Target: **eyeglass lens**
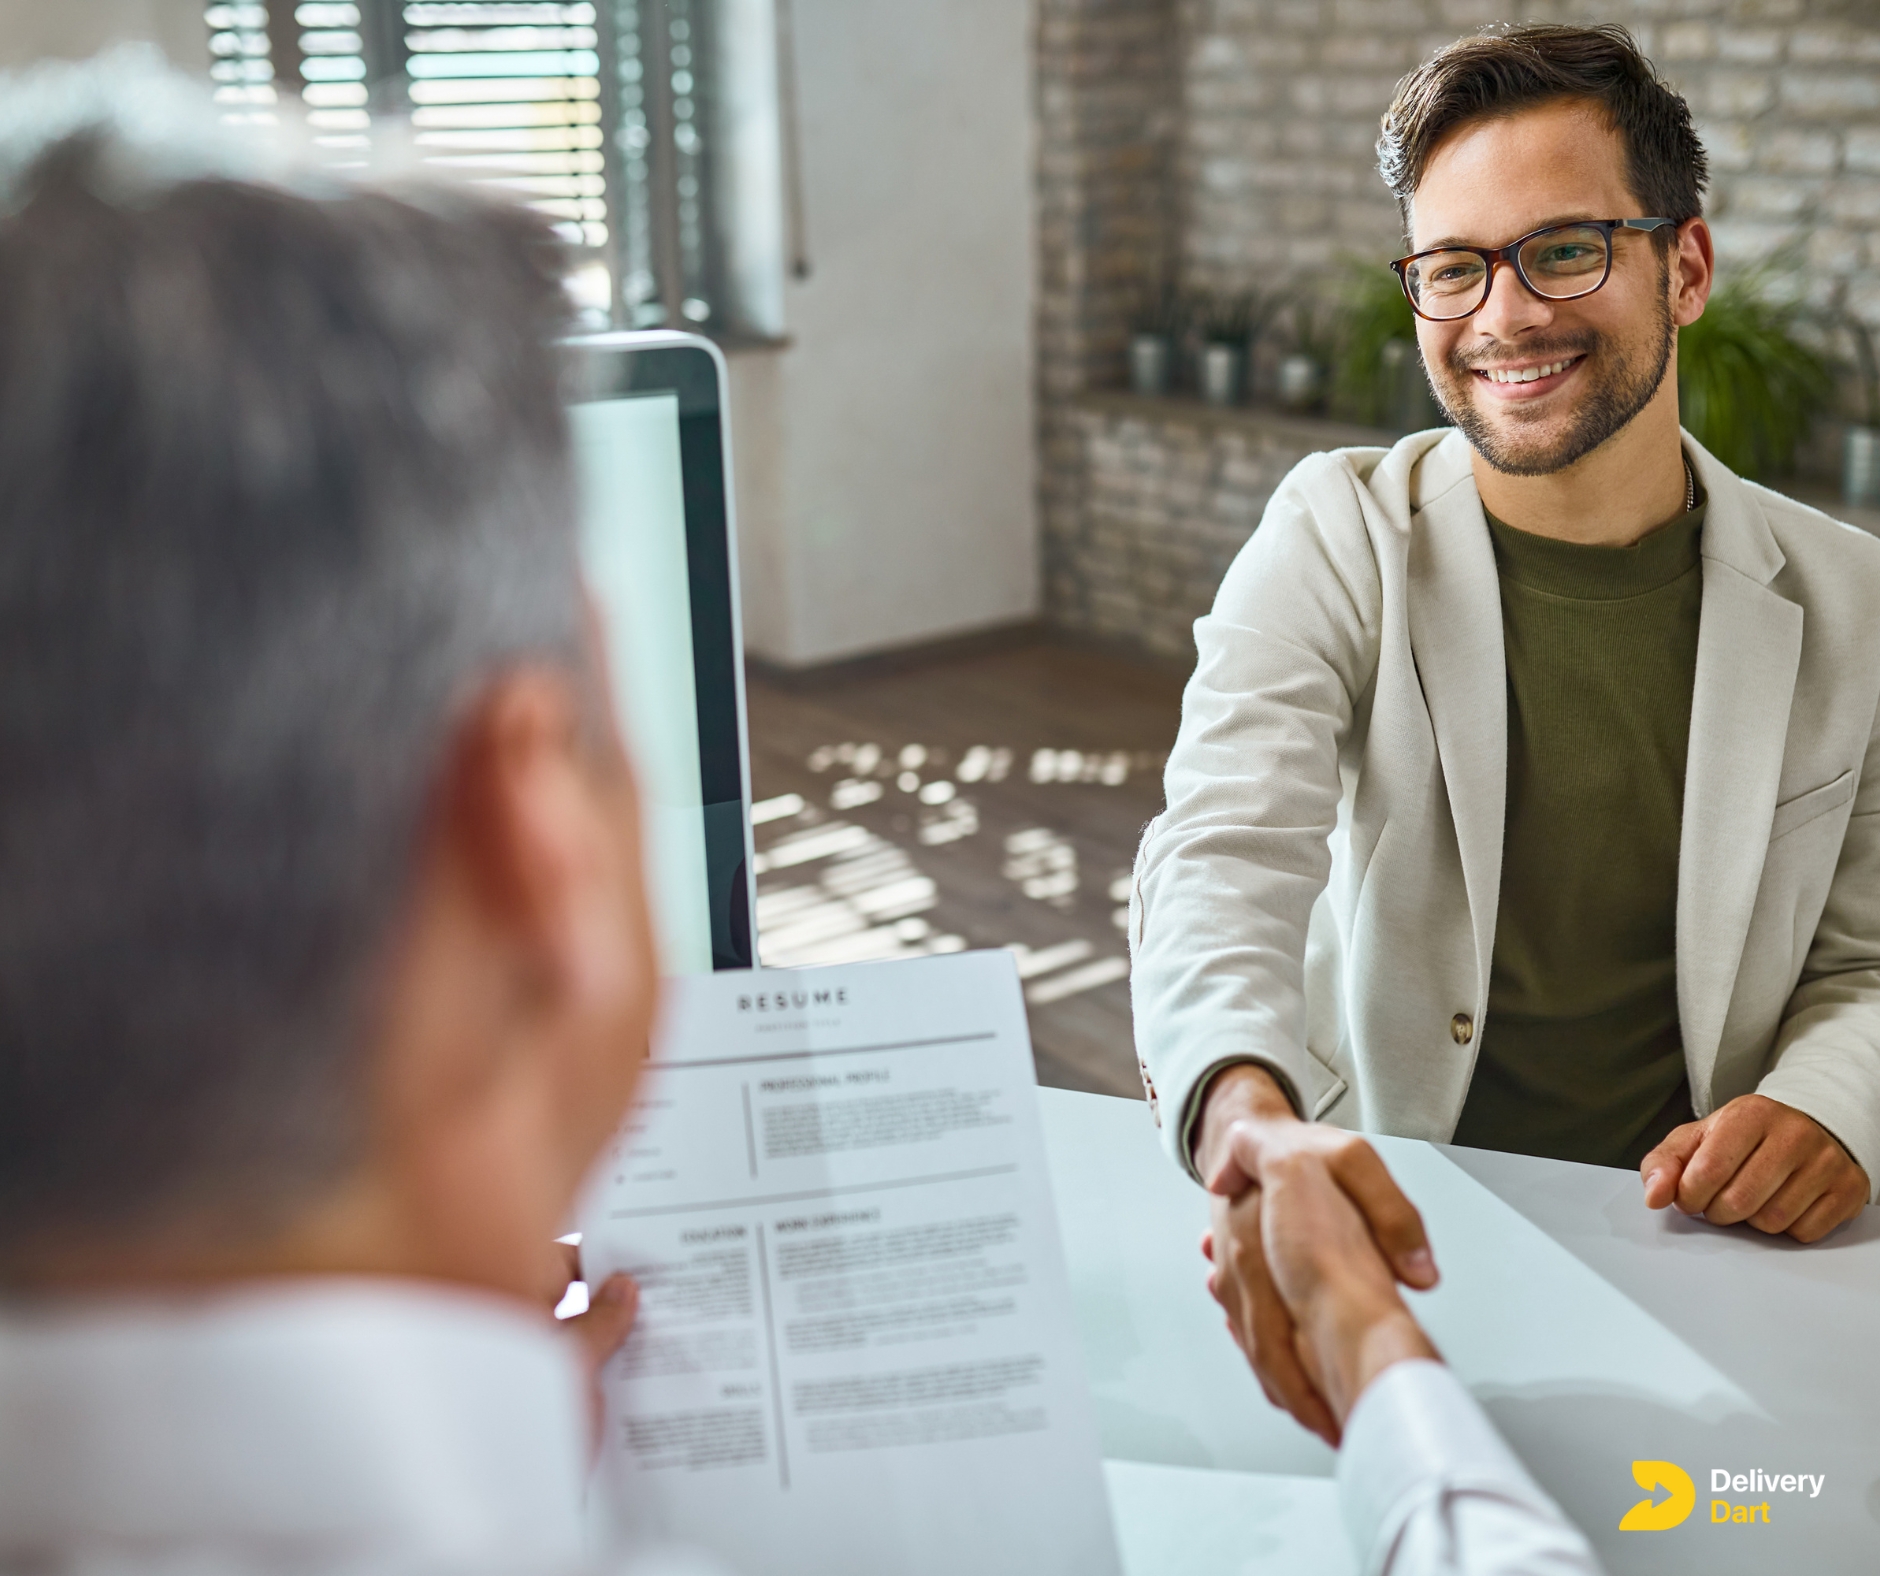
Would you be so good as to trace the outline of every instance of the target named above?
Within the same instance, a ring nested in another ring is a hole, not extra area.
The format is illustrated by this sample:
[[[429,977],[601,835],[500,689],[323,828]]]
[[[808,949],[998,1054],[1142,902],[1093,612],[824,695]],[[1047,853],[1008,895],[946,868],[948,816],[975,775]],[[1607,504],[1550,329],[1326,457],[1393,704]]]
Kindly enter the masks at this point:
[[[1569,299],[1589,292],[1602,282],[1608,262],[1609,239],[1601,229],[1582,225],[1569,225],[1543,231],[1525,240],[1517,253],[1523,278],[1538,295],[1553,299]],[[1433,252],[1418,256],[1404,269],[1412,298],[1424,315],[1440,319],[1465,316],[1478,309],[1487,297],[1491,273],[1482,255],[1459,250]]]

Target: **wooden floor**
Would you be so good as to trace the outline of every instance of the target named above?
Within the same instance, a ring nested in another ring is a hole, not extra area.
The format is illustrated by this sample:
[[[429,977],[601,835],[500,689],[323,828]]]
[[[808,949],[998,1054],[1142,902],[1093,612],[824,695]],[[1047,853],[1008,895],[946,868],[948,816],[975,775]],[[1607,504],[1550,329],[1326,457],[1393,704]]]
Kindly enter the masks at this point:
[[[766,965],[789,966],[1003,946],[1014,949],[1025,981],[1040,1080],[1056,1086],[1141,1097],[1130,1027],[1124,923],[1131,861],[1143,825],[1162,805],[1161,771],[1179,720],[1180,677],[1082,648],[1043,644],[807,683],[749,678],[761,952]]]

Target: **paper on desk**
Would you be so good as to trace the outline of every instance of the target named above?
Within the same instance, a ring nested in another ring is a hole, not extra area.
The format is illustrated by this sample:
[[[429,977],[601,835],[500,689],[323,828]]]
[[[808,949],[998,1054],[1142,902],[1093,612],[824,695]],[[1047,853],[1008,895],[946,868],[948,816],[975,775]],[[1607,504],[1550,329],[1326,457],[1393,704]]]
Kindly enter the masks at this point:
[[[1222,1330],[1219,1310],[1205,1292],[1197,1240],[1208,1223],[1207,1196],[1166,1160],[1137,1101],[1046,1089],[1041,1098],[1075,1297],[1105,1455],[1133,1460],[1267,1474],[1330,1475],[1334,1458],[1323,1444],[1262,1398],[1245,1360]],[[1426,1142],[1374,1135],[1369,1139],[1423,1215],[1443,1278],[1436,1292],[1412,1294],[1414,1309],[1466,1385],[1509,1427],[1510,1408],[1586,1397],[1600,1408],[1631,1402],[1710,1423],[1763,1412],[1738,1383],[1598,1272]],[[1629,1206],[1638,1210],[1636,1177],[1514,1156],[1515,1163],[1580,1188],[1602,1176],[1630,1183]]]
[[[1224,1471],[1123,1460],[1105,1460],[1105,1473],[1126,1576],[1357,1576],[1357,1562],[1347,1538],[1335,1483],[1329,1477],[1289,1476]]]
[[[590,1279],[624,1268],[642,1285],[638,1327],[604,1374],[604,1436],[595,1497],[598,1517],[614,1539],[692,1543],[716,1553],[745,1576],[954,1576],[967,1571],[1115,1575],[1118,1567],[1045,1163],[1023,1000],[1010,954],[997,952],[820,969],[692,976],[674,981],[644,1100],[583,1210],[583,1262]]]

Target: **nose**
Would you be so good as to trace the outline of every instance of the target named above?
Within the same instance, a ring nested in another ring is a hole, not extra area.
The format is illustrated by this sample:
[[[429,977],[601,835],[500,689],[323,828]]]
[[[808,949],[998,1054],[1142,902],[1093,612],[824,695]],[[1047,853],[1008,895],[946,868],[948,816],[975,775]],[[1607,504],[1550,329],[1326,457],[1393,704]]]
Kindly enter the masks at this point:
[[[1554,307],[1527,289],[1510,262],[1503,260],[1494,265],[1488,297],[1473,319],[1473,326],[1478,333],[1500,340],[1513,340],[1523,333],[1547,326],[1554,318]]]

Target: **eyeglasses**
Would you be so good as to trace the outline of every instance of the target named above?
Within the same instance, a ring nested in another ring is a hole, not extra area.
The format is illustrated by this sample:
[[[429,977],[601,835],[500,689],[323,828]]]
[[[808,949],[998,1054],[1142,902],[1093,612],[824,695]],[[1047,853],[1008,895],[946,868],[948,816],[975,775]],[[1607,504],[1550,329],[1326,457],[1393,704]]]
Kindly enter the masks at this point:
[[[1653,232],[1679,222],[1665,217],[1599,221],[1585,220],[1538,229],[1501,248],[1447,247],[1413,254],[1390,263],[1417,315],[1432,321],[1452,321],[1472,315],[1487,302],[1498,262],[1510,265],[1524,286],[1537,297],[1553,301],[1573,300],[1597,292],[1611,275],[1614,230]]]

